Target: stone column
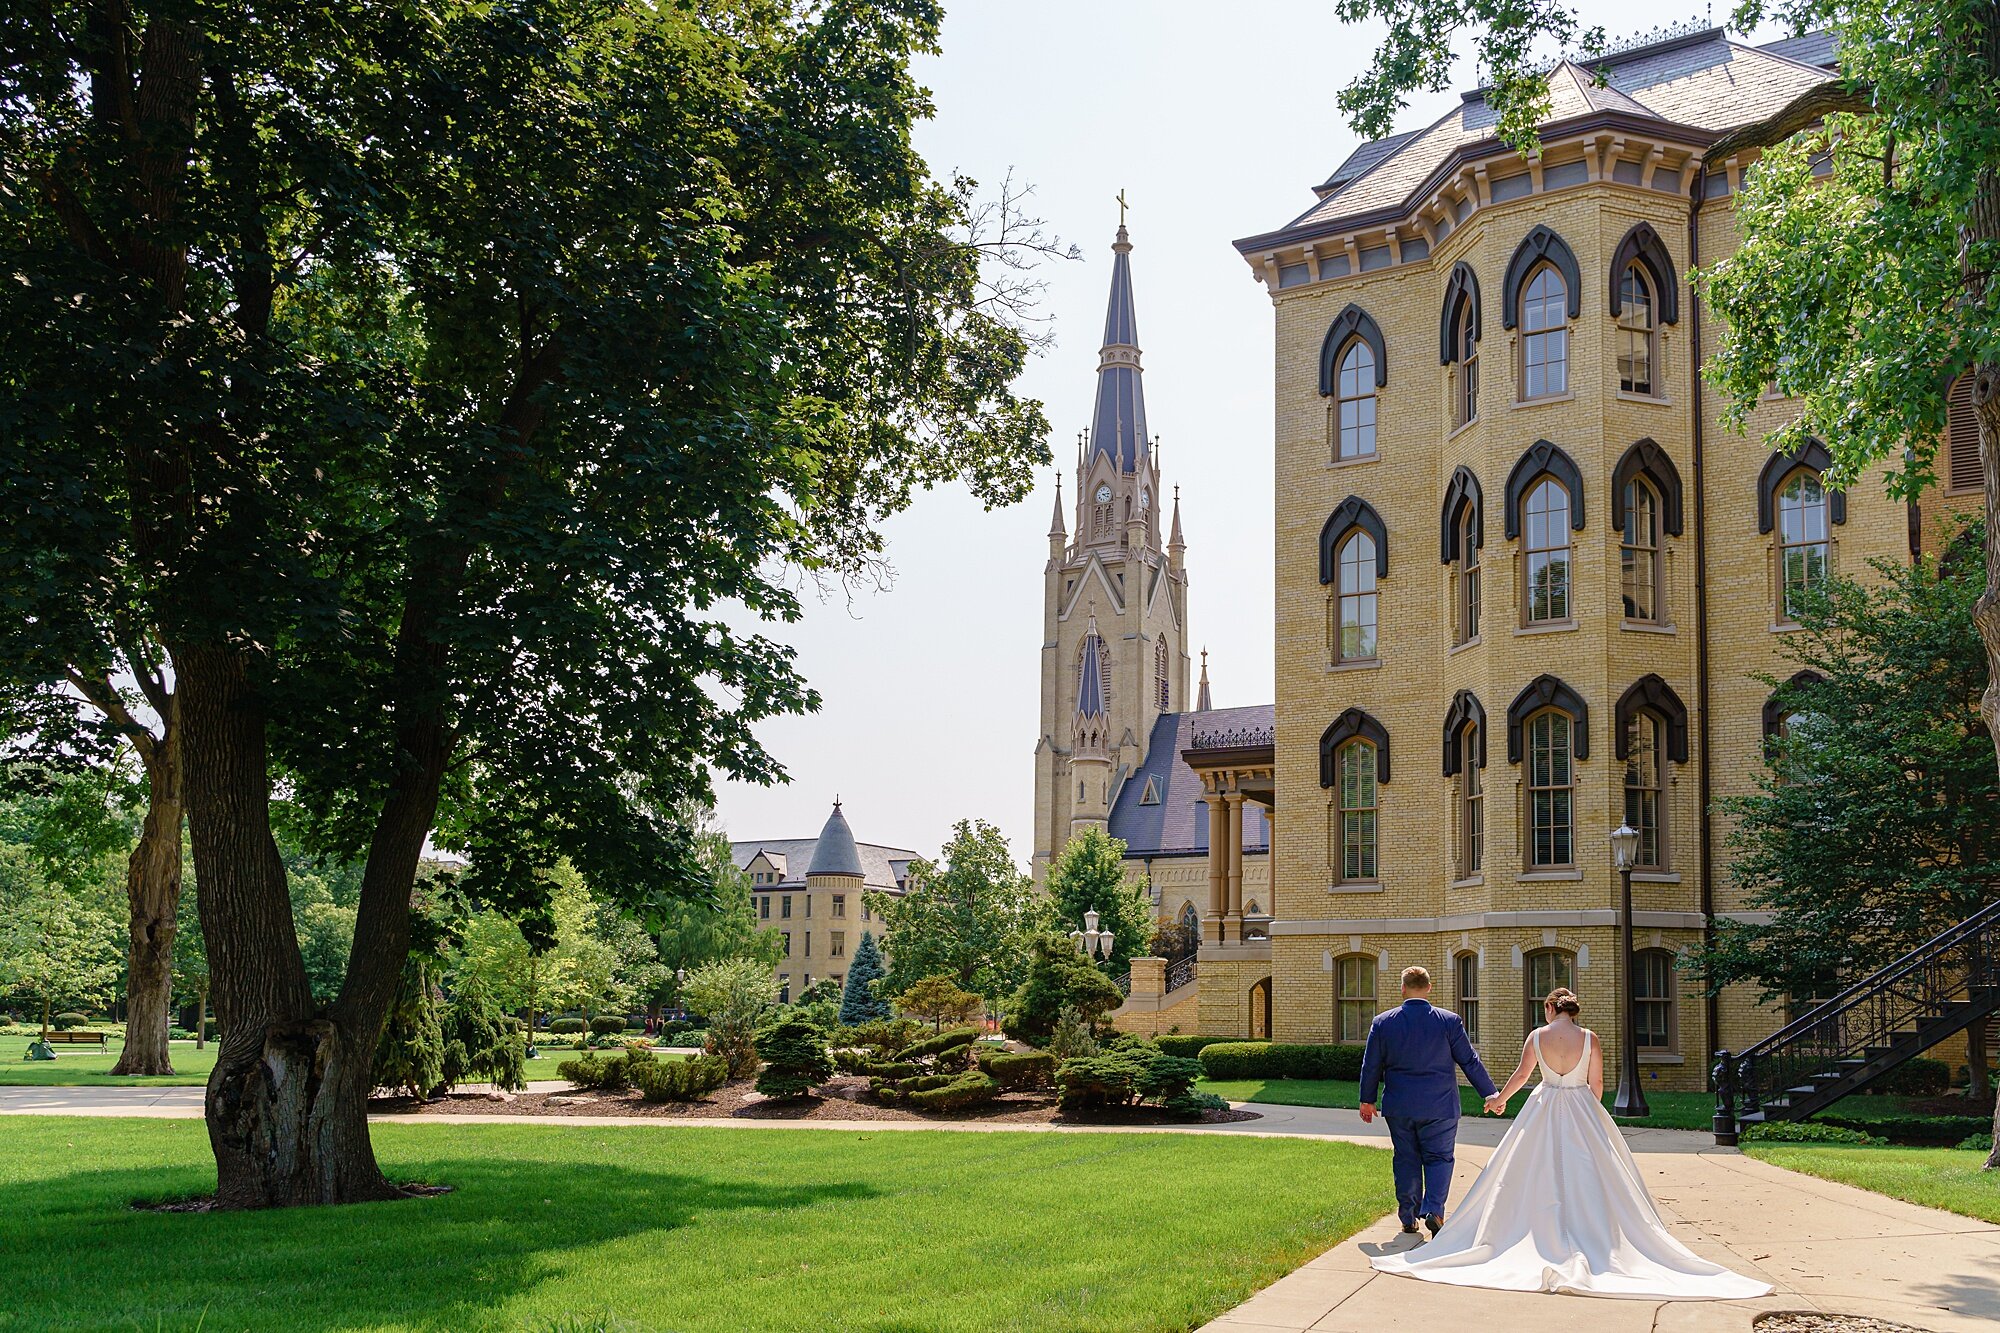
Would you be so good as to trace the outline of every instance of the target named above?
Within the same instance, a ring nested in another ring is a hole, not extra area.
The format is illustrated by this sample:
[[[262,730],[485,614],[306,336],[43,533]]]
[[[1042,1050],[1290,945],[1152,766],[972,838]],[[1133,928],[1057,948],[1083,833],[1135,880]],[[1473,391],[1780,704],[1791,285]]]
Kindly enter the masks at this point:
[[[1242,882],[1242,797],[1240,793],[1229,793],[1226,798],[1226,820],[1229,830],[1229,838],[1227,868],[1228,913],[1235,921],[1236,938],[1241,938],[1243,907]]]
[[[1209,813],[1209,835],[1208,864],[1210,889],[1209,918],[1215,922],[1213,932],[1217,943],[1223,938],[1222,920],[1227,913],[1225,819],[1225,805],[1221,795],[1212,793],[1203,798]]]
[[[1276,846],[1275,814],[1274,809],[1267,807],[1265,811],[1265,821],[1267,828],[1266,874],[1267,878],[1267,901],[1265,908],[1268,915],[1275,919],[1279,915],[1278,900],[1278,882]]]

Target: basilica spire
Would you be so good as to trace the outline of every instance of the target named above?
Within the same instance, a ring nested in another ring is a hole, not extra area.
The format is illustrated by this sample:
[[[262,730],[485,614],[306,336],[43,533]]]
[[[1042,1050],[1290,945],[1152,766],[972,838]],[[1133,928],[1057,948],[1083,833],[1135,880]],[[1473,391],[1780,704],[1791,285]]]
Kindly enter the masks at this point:
[[[1202,712],[1212,711],[1213,708],[1208,671],[1208,652],[1204,647],[1201,651],[1201,667],[1197,702],[1195,711]]]
[[[1113,247],[1115,256],[1099,368],[1099,380],[1090,441],[1093,452],[1108,455],[1123,474],[1138,472],[1148,461],[1149,447],[1129,255],[1132,248],[1122,217]]]

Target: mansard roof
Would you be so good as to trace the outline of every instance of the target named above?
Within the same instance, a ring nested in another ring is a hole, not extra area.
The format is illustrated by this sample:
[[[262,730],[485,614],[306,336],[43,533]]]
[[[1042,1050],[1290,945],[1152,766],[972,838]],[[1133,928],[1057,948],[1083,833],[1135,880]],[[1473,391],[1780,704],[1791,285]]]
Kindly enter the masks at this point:
[[[772,887],[784,887],[796,890],[804,888],[804,867],[811,865],[819,842],[817,838],[731,841],[732,862],[739,868],[746,868],[762,851],[784,877],[780,886],[759,886],[759,891]],[[893,892],[902,886],[909,864],[921,854],[911,849],[893,847],[854,841],[853,846],[859,859],[864,887]]]
[[[1126,842],[1128,857],[1199,853],[1208,847],[1206,818],[1201,808],[1202,779],[1181,759],[1182,751],[1191,747],[1197,735],[1268,732],[1274,727],[1275,705],[1263,705],[1159,715],[1154,721],[1144,763],[1126,778],[1119,790],[1107,822],[1107,832]],[[1246,802],[1242,830],[1244,851],[1251,853],[1268,851],[1268,827],[1260,814]],[[1142,803],[1150,779],[1161,797],[1157,804]]]

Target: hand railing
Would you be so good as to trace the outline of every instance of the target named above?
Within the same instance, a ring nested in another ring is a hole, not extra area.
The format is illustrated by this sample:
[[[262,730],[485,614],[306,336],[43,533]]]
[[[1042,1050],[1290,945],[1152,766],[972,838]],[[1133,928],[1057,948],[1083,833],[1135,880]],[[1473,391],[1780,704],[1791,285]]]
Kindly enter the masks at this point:
[[[1194,955],[1187,955],[1170,965],[1165,971],[1164,993],[1171,993],[1196,980],[1198,958]]]

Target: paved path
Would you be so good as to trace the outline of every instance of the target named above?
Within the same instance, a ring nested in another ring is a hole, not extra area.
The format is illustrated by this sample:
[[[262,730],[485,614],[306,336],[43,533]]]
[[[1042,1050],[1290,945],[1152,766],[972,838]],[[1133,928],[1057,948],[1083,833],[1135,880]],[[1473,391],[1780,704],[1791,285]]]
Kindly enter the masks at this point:
[[[1406,1247],[1392,1214],[1313,1260],[1207,1326],[1204,1333],[1378,1333],[1390,1327],[1444,1333],[1540,1333],[1586,1326],[1590,1333],[1748,1333],[1754,1315],[1767,1310],[1822,1310],[1892,1319],[1941,1333],[2000,1330],[2000,1227],[1780,1169],[1714,1146],[1706,1133],[1652,1129],[1623,1131],[1664,1217],[1695,1252],[1771,1282],[1778,1290],[1760,1301],[1707,1303],[1600,1299],[1464,1289],[1377,1274],[1368,1265],[1369,1256]],[[661,1126],[895,1132],[1188,1133],[1299,1137],[1387,1147],[1383,1124],[1363,1125],[1354,1111],[1254,1104],[1261,1119],[1220,1125],[1139,1127],[856,1120],[785,1121],[584,1116],[379,1116],[378,1120],[437,1126],[482,1122],[648,1129]],[[0,1087],[0,1113],[199,1118],[201,1088]],[[1505,1121],[1469,1118],[1462,1124],[1455,1196],[1461,1198],[1507,1127]],[[535,1083],[531,1091],[558,1090],[567,1084]],[[1381,1179],[1386,1203],[1390,1191],[1386,1161]]]

